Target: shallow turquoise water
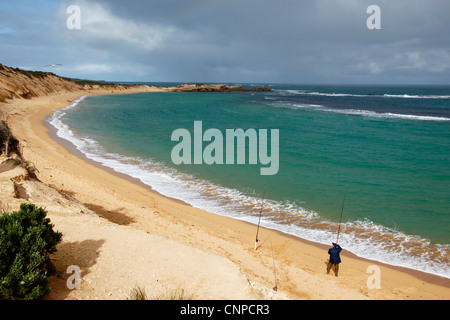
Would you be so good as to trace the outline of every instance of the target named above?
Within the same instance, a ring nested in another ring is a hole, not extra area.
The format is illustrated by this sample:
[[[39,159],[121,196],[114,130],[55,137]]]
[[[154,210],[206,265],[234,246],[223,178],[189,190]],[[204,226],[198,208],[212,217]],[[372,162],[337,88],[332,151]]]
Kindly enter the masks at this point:
[[[380,245],[368,256],[396,264],[411,266],[419,263],[407,261],[409,255],[421,260],[419,264],[427,265],[430,258],[434,267],[426,271],[446,275],[448,271],[448,247],[450,240],[450,87],[326,87],[291,85],[273,85],[274,91],[265,93],[148,93],[89,97],[58,115],[58,119],[69,127],[60,128],[61,136],[68,130],[79,140],[72,140],[81,150],[95,158],[105,160],[107,165],[139,177],[148,172],[164,172],[164,176],[177,176],[176,181],[161,181],[160,191],[207,209],[251,221],[258,215],[263,196],[267,204],[264,213],[268,226],[321,242],[333,239],[345,192],[346,198],[343,219],[345,225],[341,243],[362,256],[367,245],[376,241]],[[225,137],[226,129],[279,129],[279,172],[269,177],[260,175],[261,162],[254,165],[201,164],[174,165],[171,159],[171,150],[178,143],[171,140],[172,131],[183,127],[193,134],[194,121],[202,121],[203,131],[212,128],[219,129]],[[154,176],[146,184],[152,185],[159,178]],[[390,250],[390,255],[379,251]],[[220,191],[211,191],[220,186]]]

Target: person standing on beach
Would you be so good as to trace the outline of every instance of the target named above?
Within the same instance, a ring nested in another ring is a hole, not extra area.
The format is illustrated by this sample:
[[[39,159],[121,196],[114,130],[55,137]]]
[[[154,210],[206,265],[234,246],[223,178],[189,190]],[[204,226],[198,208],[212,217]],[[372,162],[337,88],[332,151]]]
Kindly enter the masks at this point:
[[[343,249],[336,243],[332,243],[333,247],[331,247],[328,251],[329,257],[330,255],[329,261],[327,265],[327,273],[329,273],[333,265],[334,265],[335,274],[336,278],[338,276],[339,266],[340,262],[341,264],[340,253]]]

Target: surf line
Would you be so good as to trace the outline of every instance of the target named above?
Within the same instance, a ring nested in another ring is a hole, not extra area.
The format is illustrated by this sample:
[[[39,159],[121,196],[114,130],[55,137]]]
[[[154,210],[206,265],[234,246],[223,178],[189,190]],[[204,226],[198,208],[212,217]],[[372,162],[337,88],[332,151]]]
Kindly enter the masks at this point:
[[[345,201],[346,196],[347,192],[347,190],[344,195],[343,201],[341,209],[339,224],[338,229],[337,238],[335,243],[338,244],[339,237],[341,229],[341,225],[343,213]]]
[[[242,128],[234,129],[225,129],[225,140],[223,134],[219,129],[211,128],[203,132],[203,125],[202,121],[194,121],[193,140],[190,131],[184,128],[175,129],[172,133],[171,137],[171,141],[180,141],[173,148],[171,152],[171,160],[175,165],[186,164],[205,164],[209,165],[216,164],[222,165],[247,164],[247,153],[248,155],[248,164],[253,165],[258,164],[258,159],[260,164],[267,167],[260,167],[260,175],[274,175],[278,173],[279,167],[279,129],[270,129],[270,146],[268,143],[268,129],[261,129],[257,130],[250,128],[244,131]],[[203,149],[203,142],[209,142]]]

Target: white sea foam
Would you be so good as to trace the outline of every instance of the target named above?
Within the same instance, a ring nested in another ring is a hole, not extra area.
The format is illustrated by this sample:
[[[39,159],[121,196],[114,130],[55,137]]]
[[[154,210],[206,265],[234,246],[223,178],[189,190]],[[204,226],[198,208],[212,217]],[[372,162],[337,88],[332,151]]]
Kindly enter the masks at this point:
[[[374,97],[395,98],[399,98],[420,99],[450,99],[450,95],[420,95],[398,94],[361,94],[339,93],[330,93],[313,91],[305,90],[300,90],[276,90],[279,94],[284,95],[313,95],[317,96],[340,97]]]
[[[434,121],[450,121],[450,118],[442,117],[427,116],[411,115],[406,114],[386,113],[379,113],[372,111],[367,110],[349,109],[339,109],[325,108],[321,111],[325,111],[345,114],[362,116],[378,118],[398,118],[411,120]]]
[[[344,97],[348,96],[359,97],[364,97],[369,96],[371,95],[348,94],[350,93],[325,93],[313,91],[303,90],[277,90],[278,93],[282,95],[314,95],[319,96],[340,97]]]
[[[308,109],[320,111],[325,112],[329,112],[342,114],[362,116],[375,118],[394,119],[418,120],[425,121],[450,121],[450,118],[445,117],[425,116],[404,114],[392,113],[380,113],[368,110],[350,109],[338,109],[326,107],[322,105],[310,104],[304,104],[285,102],[276,102],[270,105],[287,108],[298,109]]]
[[[258,196],[247,195],[235,189],[226,188],[194,177],[150,160],[109,153],[97,142],[82,135],[64,123],[63,118],[67,110],[76,106],[84,98],[80,98],[65,109],[58,110],[48,119],[49,123],[56,128],[58,136],[71,142],[87,157],[105,166],[139,180],[165,196],[176,198],[207,211],[257,224],[262,201]],[[345,250],[352,252],[361,257],[371,259],[392,265],[401,266],[450,278],[450,267],[448,263],[448,253],[450,249],[448,245],[430,245],[429,241],[377,225],[368,220],[343,223],[339,242]],[[265,200],[261,221],[262,226],[290,234],[307,240],[330,245],[330,239],[335,240],[337,223],[323,220],[316,212],[309,211],[296,204]]]
[[[383,97],[396,98],[403,98],[422,99],[450,99],[450,95],[410,95],[406,94],[398,95],[388,94],[384,94]]]

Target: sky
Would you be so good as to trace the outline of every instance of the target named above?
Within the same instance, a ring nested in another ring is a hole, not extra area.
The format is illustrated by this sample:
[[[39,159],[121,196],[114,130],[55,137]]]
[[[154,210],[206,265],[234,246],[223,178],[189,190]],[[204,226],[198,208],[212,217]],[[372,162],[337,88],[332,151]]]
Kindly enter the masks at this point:
[[[331,84],[450,84],[450,0],[173,0],[0,0],[0,64],[31,70],[49,71],[65,77],[112,81],[161,82],[266,83]],[[379,13],[367,10],[370,5],[378,5]],[[379,29],[367,27],[372,24],[379,23]],[[49,64],[63,64],[55,67],[45,67]],[[79,11],[69,10],[74,4]]]

